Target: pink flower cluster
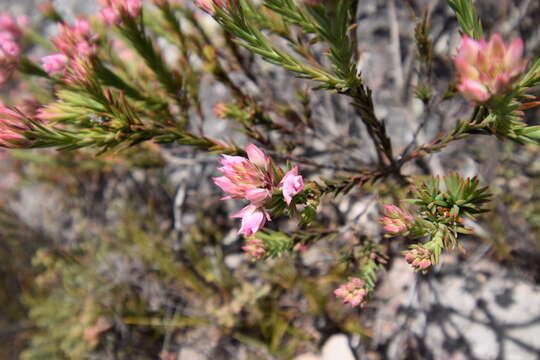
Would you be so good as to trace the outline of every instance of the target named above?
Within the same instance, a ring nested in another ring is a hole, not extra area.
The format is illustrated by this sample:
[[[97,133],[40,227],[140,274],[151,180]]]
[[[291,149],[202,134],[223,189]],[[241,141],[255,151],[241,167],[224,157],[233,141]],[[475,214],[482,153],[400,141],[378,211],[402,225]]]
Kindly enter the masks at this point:
[[[97,0],[102,8],[99,13],[101,18],[104,23],[117,25],[121,23],[123,17],[127,16],[135,18],[141,13],[142,7],[142,0]]]
[[[83,18],[78,18],[74,25],[62,24],[60,34],[52,40],[59,53],[52,54],[44,57],[41,59],[44,70],[48,72],[52,76],[63,73],[68,65],[81,59],[86,59],[93,55],[97,52],[96,37],[92,33],[88,20]]]
[[[22,36],[22,29],[28,22],[28,18],[23,16],[15,18],[7,14],[0,14],[0,85],[4,83],[9,79],[19,63],[21,51],[20,44],[20,40]]]
[[[405,252],[405,258],[408,263],[414,268],[418,271],[419,270],[425,271],[432,265],[431,258],[431,251],[423,246],[417,246]]]
[[[255,238],[251,238],[246,241],[246,245],[242,247],[248,257],[253,261],[259,260],[264,257],[266,251],[266,247],[263,241],[259,239]]]
[[[527,63],[523,58],[523,43],[521,39],[515,39],[510,45],[506,46],[499,34],[493,34],[488,43],[483,39],[479,41],[472,39],[465,35],[457,54],[454,58],[455,65],[458,73],[459,83],[457,87],[464,97],[471,101],[479,104],[484,103],[492,97],[490,96],[502,94],[511,89],[513,83],[523,72]]]
[[[351,303],[352,307],[358,306],[362,307],[365,302],[365,298],[368,292],[368,291],[363,280],[359,278],[351,278],[348,283],[342,284],[339,288],[334,291],[335,296],[343,298],[343,304]]]
[[[224,176],[213,178],[214,182],[228,195],[221,200],[236,199],[244,199],[251,202],[233,217],[242,219],[241,227],[238,233],[247,236],[251,236],[260,230],[266,222],[271,220],[270,215],[265,207],[271,200],[274,190],[281,189],[286,202],[290,205],[293,197],[304,189],[303,178],[298,173],[298,167],[294,168],[284,175],[280,182],[274,177],[279,173],[275,168],[272,160],[255,145],[251,144],[246,147],[247,157],[223,155],[220,161],[223,166],[218,169],[223,172]]]
[[[384,205],[384,213],[385,217],[380,218],[379,222],[384,225],[384,230],[391,236],[402,234],[407,232],[413,221],[413,217],[409,213],[394,205]]]
[[[229,0],[195,0],[195,2],[196,6],[211,15],[214,15],[215,11],[215,7],[222,9],[223,9],[229,8],[230,4]]]
[[[4,106],[0,106],[0,146],[10,148],[22,147],[28,143],[27,139],[21,134],[28,129],[27,128],[24,118],[21,114]]]

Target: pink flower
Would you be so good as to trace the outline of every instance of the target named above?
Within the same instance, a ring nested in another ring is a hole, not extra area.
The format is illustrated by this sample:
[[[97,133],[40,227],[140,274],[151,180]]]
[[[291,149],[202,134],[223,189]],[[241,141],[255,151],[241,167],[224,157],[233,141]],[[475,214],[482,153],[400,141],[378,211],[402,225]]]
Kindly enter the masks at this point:
[[[22,36],[23,32],[23,28],[27,25],[28,21],[28,16],[19,16],[15,18],[8,14],[0,14],[0,32],[6,32],[10,34],[14,39],[18,39]]]
[[[102,20],[107,24],[113,24],[117,25],[121,23],[123,18],[128,17],[134,18],[140,15],[142,8],[142,0],[98,0],[102,8],[99,13]]]
[[[29,143],[25,136],[23,134],[28,128],[23,116],[18,112],[0,105],[0,146],[10,148],[18,148],[23,147]]]
[[[27,21],[27,17],[22,17],[14,18],[7,14],[0,14],[0,85],[7,81],[16,69],[20,59],[20,55],[21,51],[19,43],[23,33],[22,27],[26,25]]]
[[[287,172],[281,181],[280,186],[282,190],[284,198],[287,204],[290,205],[293,197],[304,189],[304,184],[302,176],[298,174],[298,166],[294,166],[291,170]]]
[[[99,11],[99,14],[103,22],[107,24],[117,24],[121,21],[120,20],[118,13],[112,8],[106,7],[108,8],[104,8]]]
[[[432,265],[431,258],[431,251],[423,246],[419,245],[420,246],[413,246],[413,248],[405,252],[405,258],[408,263],[417,271],[425,271]]]
[[[484,40],[477,41],[464,35],[462,43],[454,60],[459,79],[458,90],[462,93],[465,98],[479,104],[484,103],[489,100],[491,96],[502,94],[511,89],[513,83],[523,72],[527,62],[522,58],[523,52],[523,43],[521,39],[515,39],[509,46],[505,45],[499,34],[493,34],[488,43]]]
[[[238,234],[243,234],[246,236],[252,236],[262,228],[267,220],[270,221],[271,219],[266,209],[250,204],[242,209],[241,211],[231,216],[233,218],[242,218],[241,227]]]
[[[215,11],[214,8],[216,7],[224,10],[230,6],[229,0],[195,0],[195,4],[201,9],[211,15],[214,15]]]
[[[223,165],[219,170],[223,172],[224,176],[213,178],[213,181],[229,196],[223,197],[224,200],[233,198],[238,199],[246,199],[251,201],[256,204],[261,205],[271,198],[273,187],[273,176],[270,170],[270,159],[259,149],[255,145],[249,144],[246,149],[249,158],[237,156],[222,155],[221,164]]]
[[[335,296],[343,298],[343,304],[351,303],[352,307],[358,306],[362,307],[365,303],[365,298],[368,292],[368,291],[363,280],[359,278],[351,278],[348,283],[342,284],[339,288],[334,291]]]
[[[76,58],[87,58],[97,52],[96,37],[91,32],[90,24],[87,19],[80,18],[76,20],[75,25],[62,24],[60,34],[52,40],[56,48],[69,59],[72,60]]]
[[[46,56],[41,59],[43,65],[43,69],[52,76],[59,74],[64,72],[68,59],[65,55],[60,53],[57,53]]]
[[[384,205],[384,214],[386,217],[379,218],[379,222],[384,225],[384,230],[391,236],[401,234],[406,232],[412,224],[413,218],[409,213],[394,205]]]
[[[264,257],[266,251],[266,247],[263,241],[259,239],[255,238],[251,238],[247,240],[246,245],[242,247],[248,257],[253,261],[259,260]]]

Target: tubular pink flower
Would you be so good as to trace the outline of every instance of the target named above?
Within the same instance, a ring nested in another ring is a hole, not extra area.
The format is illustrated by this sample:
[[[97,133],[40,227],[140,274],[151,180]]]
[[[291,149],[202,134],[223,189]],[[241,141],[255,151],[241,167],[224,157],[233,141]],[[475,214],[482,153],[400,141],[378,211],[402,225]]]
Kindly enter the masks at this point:
[[[458,75],[459,81],[457,87],[464,97],[471,101],[479,104],[484,103],[492,97],[490,96],[502,94],[511,89],[513,83],[523,72],[527,63],[523,58],[523,43],[521,39],[516,39],[507,47],[499,34],[493,34],[488,43],[484,40],[477,41],[465,35],[454,59],[455,65]]]
[[[351,278],[348,283],[342,284],[339,288],[334,291],[335,296],[343,298],[343,304],[351,303],[352,307],[358,306],[362,307],[365,303],[365,298],[368,292],[368,291],[363,280],[358,278]]]
[[[260,208],[252,204],[250,204],[242,209],[241,211],[231,216],[233,218],[242,218],[241,227],[238,234],[243,234],[246,236],[252,236],[262,228],[267,220],[270,221],[270,217],[268,213],[264,208]]]
[[[266,247],[263,241],[259,239],[255,238],[250,238],[242,248],[245,252],[248,257],[253,261],[259,260],[264,257],[264,256],[266,252]]]
[[[294,166],[289,172],[287,172],[281,181],[280,186],[282,190],[284,198],[287,204],[290,205],[293,197],[299,193],[304,189],[304,184],[302,176],[298,174],[298,166]]]
[[[43,65],[43,69],[52,76],[65,72],[64,71],[68,61],[68,59],[65,55],[60,53],[57,53],[46,56],[41,59]]]

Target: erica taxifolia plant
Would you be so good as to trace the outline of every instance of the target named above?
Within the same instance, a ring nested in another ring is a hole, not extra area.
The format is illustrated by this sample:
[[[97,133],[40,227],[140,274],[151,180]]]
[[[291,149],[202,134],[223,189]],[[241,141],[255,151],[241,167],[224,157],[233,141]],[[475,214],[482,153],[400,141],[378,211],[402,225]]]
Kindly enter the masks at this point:
[[[540,59],[525,51],[526,44],[520,38],[504,39],[500,33],[485,34],[478,14],[471,0],[447,0],[456,17],[455,44],[442,63],[453,77],[450,81],[436,77],[428,14],[419,19],[414,35],[418,73],[414,86],[400,89],[404,94],[414,94],[420,107],[417,129],[407,135],[383,119],[368,80],[369,68],[364,67],[357,12],[364,6],[359,0],[308,1],[296,0],[196,0],[192,2],[168,0],[100,0],[98,14],[66,20],[49,3],[43,14],[58,27],[55,37],[43,39],[26,18],[0,15],[0,81],[1,85],[27,84],[29,98],[10,97],[0,108],[0,146],[12,149],[50,148],[99,156],[127,154],[131,149],[152,143],[152,149],[166,157],[175,149],[192,148],[194,154],[210,154],[215,176],[196,180],[217,185],[211,196],[221,199],[231,221],[239,247],[252,262],[271,262],[278,258],[295,258],[311,247],[353,237],[340,251],[340,259],[333,264],[339,271],[325,295],[359,308],[367,306],[383,270],[399,256],[422,275],[438,268],[446,251],[463,248],[462,237],[474,233],[470,225],[490,210],[491,192],[478,177],[464,177],[455,172],[433,174],[421,170],[426,157],[466,138],[490,136],[522,146],[537,146],[540,139],[540,126],[527,123],[527,112],[539,105],[533,89],[540,84]],[[354,191],[368,191],[380,212],[378,235],[364,231],[361,221],[331,222],[325,210]],[[435,111],[442,111],[451,100],[462,105],[450,129],[429,140],[419,136]],[[314,106],[330,98],[326,103],[341,102],[346,110],[336,115],[341,122],[353,117],[343,137],[332,137],[322,129],[333,126]],[[270,88],[277,77],[273,71],[291,75],[290,88],[279,91]],[[221,98],[206,95],[208,83],[227,95]],[[196,275],[203,283],[212,277]],[[44,86],[29,86],[38,80]]]

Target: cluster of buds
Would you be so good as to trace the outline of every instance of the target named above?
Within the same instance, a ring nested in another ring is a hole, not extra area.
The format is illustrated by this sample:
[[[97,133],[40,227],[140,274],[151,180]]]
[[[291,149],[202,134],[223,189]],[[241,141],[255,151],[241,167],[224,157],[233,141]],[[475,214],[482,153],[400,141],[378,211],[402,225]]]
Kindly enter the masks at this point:
[[[78,66],[87,59],[92,56],[97,52],[97,37],[91,31],[90,25],[87,19],[79,18],[74,25],[62,24],[60,34],[52,40],[59,52],[46,56],[41,59],[44,70],[52,76],[59,74],[63,74],[68,66]]]
[[[135,18],[139,16],[141,12],[142,8],[142,0],[98,0],[101,7],[101,9],[99,13],[101,18],[104,23],[109,24],[119,25],[124,17],[128,17]]]
[[[263,241],[259,239],[255,238],[251,238],[246,241],[246,246],[245,244],[242,248],[245,252],[248,257],[253,261],[259,260],[264,257],[264,256],[266,252],[266,247]]]
[[[384,229],[388,236],[395,236],[401,234],[405,234],[413,224],[413,217],[409,213],[394,205],[385,205],[383,210],[385,217],[380,218],[379,222],[384,225],[383,229]]]
[[[23,147],[28,144],[28,141],[23,134],[28,128],[23,115],[15,111],[0,105],[0,147],[17,148]]]
[[[415,245],[409,250],[404,252],[406,261],[417,271],[421,271],[425,272],[432,265],[431,256],[432,254],[430,250],[420,245]]]
[[[224,10],[230,6],[230,4],[229,0],[195,0],[195,2],[196,6],[211,15],[214,15],[216,7]]]
[[[242,222],[239,234],[251,236],[261,229],[267,221],[271,220],[269,212],[265,207],[272,199],[274,191],[280,189],[286,202],[290,205],[292,198],[303,190],[304,186],[302,177],[297,173],[299,168],[295,167],[283,176],[282,179],[278,179],[283,172],[277,169],[271,159],[255,145],[251,144],[246,147],[247,157],[223,155],[220,161],[223,166],[218,169],[223,172],[224,176],[213,178],[214,182],[228,195],[221,200],[236,199],[243,199],[251,202],[233,217],[241,218]]]
[[[22,16],[15,18],[7,14],[0,14],[0,85],[4,83],[9,79],[19,63],[21,52],[20,44],[19,43],[22,36],[22,29],[28,22],[27,17]]]
[[[472,39],[465,35],[457,54],[454,58],[455,65],[458,73],[459,83],[457,87],[464,97],[473,102],[480,104],[487,102],[492,96],[502,94],[510,90],[514,81],[523,73],[527,62],[523,58],[523,43],[521,39],[515,39],[510,45],[506,46],[499,34],[493,34],[488,43],[483,39],[479,41]]]
[[[362,307],[365,302],[365,298],[368,292],[365,283],[362,279],[358,278],[351,278],[346,284],[342,284],[339,288],[334,291],[335,296],[339,298],[343,298],[343,304],[351,303],[352,307],[358,306]]]

